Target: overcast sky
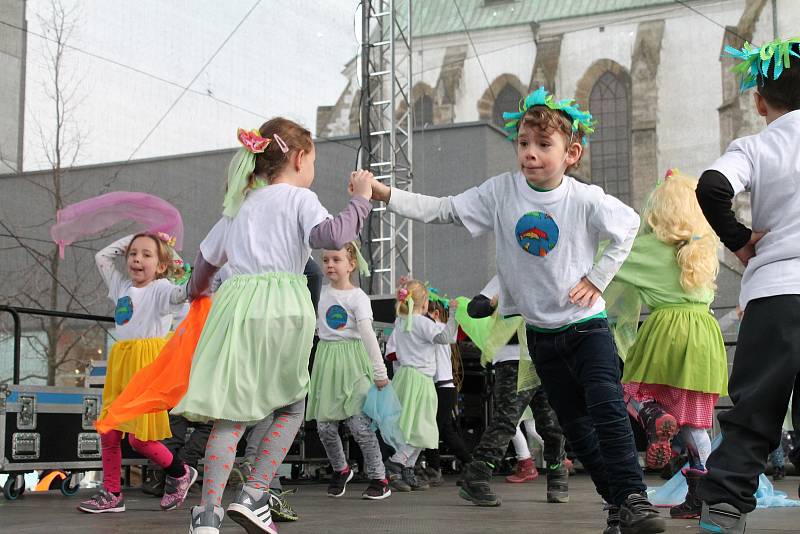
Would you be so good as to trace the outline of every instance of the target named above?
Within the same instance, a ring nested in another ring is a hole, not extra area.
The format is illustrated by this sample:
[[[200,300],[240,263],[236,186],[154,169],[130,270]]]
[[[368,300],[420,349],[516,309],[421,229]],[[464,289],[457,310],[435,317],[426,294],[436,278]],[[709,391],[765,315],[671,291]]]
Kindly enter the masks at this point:
[[[255,128],[271,116],[280,114],[293,118],[314,131],[317,105],[333,105],[347,83],[341,72],[346,62],[358,52],[353,21],[358,0],[262,0],[190,88],[203,94],[187,92],[135,154],[139,158],[234,147],[236,127]],[[63,0],[66,6],[74,9],[75,31],[68,44],[186,87],[258,0],[136,0]],[[77,163],[84,164],[127,160],[183,89],[74,50],[67,50],[65,72],[68,80],[76,85],[80,103],[71,117],[87,138]],[[48,134],[55,119],[45,91],[51,87],[44,46],[48,43],[33,33],[44,33],[38,16],[48,17],[51,0],[27,0],[27,17],[29,26],[26,104],[25,169],[41,168],[43,161],[38,125]]]

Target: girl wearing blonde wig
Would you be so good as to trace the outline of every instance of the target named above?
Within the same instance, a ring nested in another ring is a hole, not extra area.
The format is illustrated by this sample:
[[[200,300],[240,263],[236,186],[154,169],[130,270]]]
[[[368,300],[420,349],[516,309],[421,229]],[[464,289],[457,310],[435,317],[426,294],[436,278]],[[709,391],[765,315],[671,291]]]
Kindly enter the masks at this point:
[[[647,465],[658,468],[669,461],[671,454],[670,439],[680,430],[690,454],[690,467],[684,471],[690,491],[684,503],[671,509],[671,516],[683,518],[700,517],[701,503],[694,493],[698,481],[705,473],[705,463],[711,449],[707,428],[711,427],[715,402],[727,389],[727,358],[719,325],[708,309],[714,295],[719,265],[717,254],[719,241],[704,217],[695,197],[696,180],[672,170],[651,194],[642,216],[643,223],[630,254],[614,280],[632,286],[652,313],[637,332],[635,341],[627,352],[622,383],[629,409],[645,428],[648,435]]]

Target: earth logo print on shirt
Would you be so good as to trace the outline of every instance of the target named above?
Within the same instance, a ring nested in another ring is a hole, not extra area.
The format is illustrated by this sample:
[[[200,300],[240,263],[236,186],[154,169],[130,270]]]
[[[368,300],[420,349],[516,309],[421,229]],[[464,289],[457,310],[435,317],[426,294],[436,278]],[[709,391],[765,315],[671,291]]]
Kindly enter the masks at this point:
[[[326,313],[326,324],[333,330],[340,330],[346,327],[348,317],[346,311],[342,306],[337,304],[330,307]]]
[[[130,296],[125,296],[118,299],[114,314],[115,322],[116,324],[121,326],[127,324],[133,316],[133,303]]]
[[[521,248],[530,254],[535,256],[544,257],[553,250],[558,241],[559,233],[559,229],[556,223],[550,215],[546,213],[537,211],[533,211],[524,214],[518,221],[515,228],[516,239]]]

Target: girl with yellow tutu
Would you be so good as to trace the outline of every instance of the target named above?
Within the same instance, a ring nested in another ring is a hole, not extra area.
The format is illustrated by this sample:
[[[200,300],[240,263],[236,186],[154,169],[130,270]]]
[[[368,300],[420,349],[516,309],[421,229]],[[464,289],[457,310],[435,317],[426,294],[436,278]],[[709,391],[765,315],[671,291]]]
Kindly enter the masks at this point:
[[[170,280],[181,276],[182,267],[175,260],[170,237],[164,234],[143,233],[122,238],[97,253],[96,264],[108,288],[108,297],[115,303],[116,341],[108,359],[107,374],[102,397],[103,407],[99,419],[103,419],[111,405],[124,389],[134,374],[154,361],[164,345],[175,313],[179,311],[186,299],[186,285],[174,285]],[[103,487],[100,492],[78,506],[78,510],[88,513],[125,512],[125,504],[120,485],[121,457],[120,441],[126,433],[132,448],[163,468],[167,475],[166,490],[161,502],[162,510],[177,508],[184,500],[189,488],[197,478],[197,471],[172,454],[159,440],[171,437],[168,415],[165,410],[140,416],[113,426],[110,431],[101,433],[103,473]],[[120,255],[126,259],[127,276],[116,269],[114,262]]]

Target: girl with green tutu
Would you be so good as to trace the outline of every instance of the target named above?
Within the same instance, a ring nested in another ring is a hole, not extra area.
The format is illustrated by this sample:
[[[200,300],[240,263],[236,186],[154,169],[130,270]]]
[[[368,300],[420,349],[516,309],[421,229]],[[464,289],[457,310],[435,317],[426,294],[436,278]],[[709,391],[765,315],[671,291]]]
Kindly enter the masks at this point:
[[[447,323],[439,323],[427,317],[429,301],[427,286],[416,280],[401,282],[397,292],[396,318],[393,334],[397,359],[399,367],[393,378],[393,386],[402,407],[399,423],[406,442],[386,463],[386,470],[393,488],[399,491],[424,490],[429,485],[417,479],[413,468],[422,449],[437,449],[439,444],[439,435],[436,417],[438,406],[437,393],[433,378],[436,373],[436,345],[449,345],[456,342],[457,328],[454,315],[458,305],[454,299],[450,301],[450,314]]]
[[[215,272],[227,262],[232,275],[224,281],[217,292],[195,351],[187,393],[171,413],[197,421],[214,421],[204,460],[205,471],[200,505],[192,509],[190,534],[218,534],[223,517],[222,495],[235,460],[237,445],[248,426],[268,417],[274,418],[263,440],[252,472],[227,510],[230,517],[249,531],[276,534],[269,507],[269,484],[286,455],[301,424],[309,381],[308,368],[316,318],[303,270],[313,248],[339,249],[355,238],[370,211],[371,173],[362,170],[351,174],[349,188],[352,197],[346,208],[333,219],[309,188],[314,179],[315,152],[310,131],[285,118],[273,118],[251,133],[240,129],[237,136],[242,145],[229,166],[223,216],[201,244],[189,290],[190,299],[206,292]]]
[[[316,420],[318,433],[334,472],[328,488],[328,497],[339,497],[345,494],[346,484],[355,476],[348,465],[339,434],[339,423],[345,421],[363,454],[366,472],[371,482],[361,497],[377,501],[391,495],[386,478],[380,447],[374,431],[371,427],[372,422],[362,411],[367,394],[372,384],[381,389],[389,383],[386,369],[372,323],[373,315],[369,296],[351,283],[351,276],[359,264],[367,275],[369,270],[354,243],[348,243],[342,250],[326,250],[323,255],[324,272],[330,283],[322,288],[318,310],[317,328],[320,340],[316,349],[305,420]]]
[[[671,510],[671,516],[683,518],[699,517],[702,506],[695,493],[699,478],[705,474],[705,463],[712,449],[707,431],[712,425],[714,407],[719,396],[726,394],[728,374],[726,353],[720,327],[708,308],[714,298],[715,282],[719,267],[717,255],[719,241],[704,217],[695,197],[696,180],[672,170],[652,193],[644,210],[642,229],[636,238],[631,253],[613,280],[633,287],[651,312],[636,334],[635,340],[627,351],[622,382],[629,411],[643,424],[648,434],[647,464],[653,467],[663,466],[671,456],[670,440],[679,430],[690,454],[690,467],[684,471],[690,489],[686,501]],[[636,299],[635,313],[637,317],[641,307]]]

